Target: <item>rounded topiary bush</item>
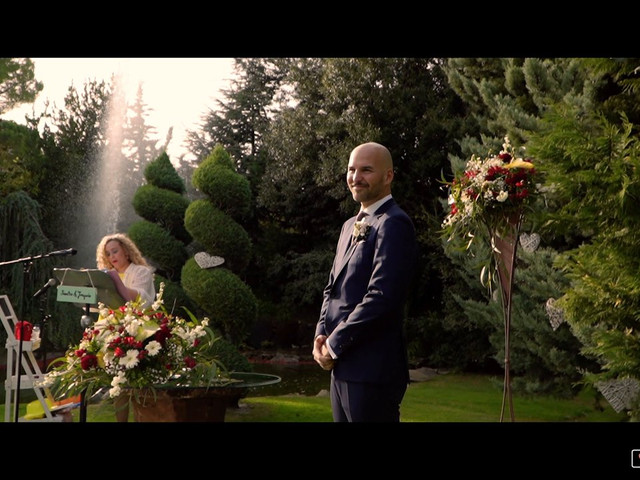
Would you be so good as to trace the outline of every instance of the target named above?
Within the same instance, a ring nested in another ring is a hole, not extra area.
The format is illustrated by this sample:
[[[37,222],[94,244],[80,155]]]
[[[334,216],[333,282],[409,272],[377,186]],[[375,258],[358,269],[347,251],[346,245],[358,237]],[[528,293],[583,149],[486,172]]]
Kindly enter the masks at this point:
[[[164,227],[174,236],[186,244],[191,243],[191,237],[184,225],[184,220],[185,212],[190,202],[188,198],[177,192],[158,187],[154,185],[148,184],[139,187],[134,195],[132,203],[137,214],[141,217],[153,223],[156,223]]]
[[[253,368],[246,356],[241,353],[235,345],[223,338],[218,337],[211,347],[210,350],[221,362],[228,371],[233,372],[252,372]]]
[[[186,187],[183,179],[178,174],[175,168],[172,164],[166,152],[164,152],[145,167],[144,175],[148,183],[160,188],[167,189],[179,193],[186,193]]]
[[[185,213],[185,227],[192,237],[204,247],[209,254],[223,257],[228,268],[239,274],[245,270],[249,263],[251,255],[251,240],[246,230],[229,216],[222,212],[206,199],[192,201]]]
[[[208,196],[210,201],[218,208],[236,220],[240,220],[248,216],[251,206],[251,191],[249,181],[225,165],[219,163],[215,163],[213,157],[209,157],[202,162],[194,172],[192,178],[193,185],[200,191]]]
[[[169,279],[160,274],[156,273],[154,276],[154,284],[157,292],[159,292],[161,283],[165,284],[163,295],[163,304],[167,311],[172,312],[177,315],[186,318],[186,312],[183,310],[186,308],[195,315],[198,316],[197,311],[198,307],[186,293],[180,284]]]
[[[157,224],[145,220],[141,220],[133,224],[128,231],[128,235],[149,260],[152,261],[161,274],[173,279],[178,279],[183,265],[188,257],[185,245],[174,237],[166,230]]]
[[[222,267],[203,269],[198,265],[194,258],[190,258],[183,266],[181,274],[181,281],[183,289],[200,307],[210,319],[214,328],[218,328],[232,343],[239,345],[249,334],[257,319],[257,300],[251,289],[236,275],[227,269]]]

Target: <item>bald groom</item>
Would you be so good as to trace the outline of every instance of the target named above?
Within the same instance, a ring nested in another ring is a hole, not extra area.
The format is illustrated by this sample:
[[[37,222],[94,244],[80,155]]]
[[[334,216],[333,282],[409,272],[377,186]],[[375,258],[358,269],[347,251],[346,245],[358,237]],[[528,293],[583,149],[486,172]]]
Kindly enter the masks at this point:
[[[395,202],[390,191],[394,175],[392,157],[387,147],[370,141],[354,148],[349,159],[346,180],[353,199],[360,204],[360,212],[343,224],[328,282],[324,290],[320,316],[316,327],[313,351],[314,359],[323,369],[331,370],[330,395],[334,422],[400,422],[400,406],[409,381],[407,352],[403,326],[405,299],[412,281],[417,257],[417,246],[414,226],[410,218]]]

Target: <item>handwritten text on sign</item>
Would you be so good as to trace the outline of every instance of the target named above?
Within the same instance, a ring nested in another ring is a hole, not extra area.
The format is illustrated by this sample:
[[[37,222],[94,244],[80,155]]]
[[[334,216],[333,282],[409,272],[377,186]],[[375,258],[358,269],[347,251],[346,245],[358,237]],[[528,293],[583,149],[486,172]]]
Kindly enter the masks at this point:
[[[61,285],[57,287],[57,301],[65,302],[89,304],[97,304],[97,289],[93,287],[82,287]]]

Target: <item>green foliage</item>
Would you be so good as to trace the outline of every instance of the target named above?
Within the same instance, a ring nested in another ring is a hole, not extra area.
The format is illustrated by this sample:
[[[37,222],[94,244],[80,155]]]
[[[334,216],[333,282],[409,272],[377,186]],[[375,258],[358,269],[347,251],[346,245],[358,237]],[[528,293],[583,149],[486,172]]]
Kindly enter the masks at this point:
[[[547,235],[565,246],[555,265],[571,280],[571,286],[557,302],[573,332],[582,343],[582,353],[598,363],[585,371],[584,381],[597,386],[599,381],[632,378],[636,379],[640,361],[640,339],[637,335],[640,285],[637,273],[640,266],[640,241],[635,233],[640,226],[640,213],[637,208],[640,197],[640,181],[637,176],[640,165],[640,147],[636,126],[623,114],[616,116],[606,110],[591,111],[561,104],[546,115],[546,129],[531,138],[530,150],[545,159],[544,168],[548,171],[547,197],[551,210],[541,220]],[[626,96],[615,89],[615,105],[636,102],[635,95]],[[640,418],[637,398],[628,413],[631,417]],[[598,84],[598,77],[594,75],[594,83]]]
[[[81,337],[84,329],[81,323],[81,318],[86,312],[76,304],[63,302],[57,302],[53,293],[50,293],[48,299],[49,311],[53,312],[51,320],[44,325],[40,324],[41,328],[41,337],[43,340],[41,348],[41,354],[45,351],[50,352],[59,352],[64,351]],[[91,316],[97,318],[97,314],[92,313]]]
[[[512,323],[510,336],[512,372],[519,378],[513,384],[514,389],[533,394],[552,394],[564,397],[574,396],[576,387],[581,378],[581,372],[594,367],[594,362],[580,354],[581,344],[567,324],[563,323],[554,331],[551,325],[545,307],[549,299],[558,299],[569,289],[569,281],[560,270],[554,268],[554,262],[559,254],[552,249],[540,248],[533,252],[519,251],[517,267],[515,273],[516,281],[512,303]],[[497,350],[496,359],[502,364],[504,353],[504,326],[500,301],[489,302],[487,319],[493,323],[494,331],[490,338]]]
[[[35,80],[33,60],[27,58],[0,58],[0,114],[6,113],[14,107],[24,103],[30,103],[34,101],[37,95],[43,88],[43,83]]]
[[[193,301],[185,292],[180,283],[171,280],[158,273],[154,273],[154,284],[157,293],[160,288],[160,284],[164,282],[163,302],[165,307],[168,311],[181,316],[185,316],[183,309],[185,308],[189,311],[196,312],[197,307]]]
[[[545,307],[549,299],[558,299],[567,290],[569,282],[562,271],[556,269],[554,263],[558,255],[555,250],[541,247],[531,253],[519,246],[517,255],[511,312],[510,341],[510,370],[516,378],[512,381],[513,391],[550,394],[566,397],[574,394],[575,385],[580,379],[580,371],[594,364],[580,354],[580,343],[565,323],[553,331]],[[457,285],[448,293],[455,303],[448,304],[445,330],[449,330],[466,339],[471,331],[476,333],[476,338],[463,347],[464,353],[458,353],[458,362],[467,357],[466,371],[471,364],[469,360],[483,364],[481,354],[488,355],[504,369],[505,347],[505,331],[503,310],[499,290],[495,290],[492,294],[481,286],[479,267],[490,250],[486,244],[478,243],[471,259],[467,251],[453,251],[448,245],[445,250],[468,287]],[[441,343],[450,348],[459,342],[441,339]],[[492,348],[488,351],[481,340],[486,335]],[[440,350],[444,346],[435,346]]]
[[[327,271],[319,259],[325,251],[334,250],[342,222],[357,211],[358,206],[351,197],[345,183],[345,173],[350,151],[363,141],[379,141],[392,151],[395,170],[393,196],[413,218],[417,231],[423,233],[421,245],[428,252],[438,232],[431,226],[442,210],[437,180],[448,166],[447,155],[459,152],[457,139],[477,129],[465,106],[447,85],[442,69],[442,60],[429,58],[288,58],[267,62],[285,75],[281,82],[287,86],[275,98],[283,97],[278,110],[271,115],[271,121],[260,140],[265,158],[265,169],[256,191],[260,238],[254,241],[256,269],[250,272],[257,280],[254,284],[272,298],[283,298],[282,291],[288,283],[302,286],[305,302],[326,285]],[[436,256],[428,275],[420,275],[423,297],[414,299],[424,310],[436,312],[434,318],[444,318],[437,275],[446,268],[444,256]],[[278,238],[280,248],[272,251],[270,244],[273,237]],[[276,275],[285,273],[287,278],[275,280]],[[270,229],[280,230],[280,235],[273,234]],[[301,313],[299,307],[294,307],[296,316]],[[298,295],[290,288],[291,298]],[[275,278],[265,284],[263,278]],[[309,269],[299,268],[304,263]]]
[[[43,206],[43,228],[54,243],[64,245],[75,244],[82,238],[83,245],[96,245],[101,233],[95,227],[95,215],[85,215],[86,211],[92,209],[96,203],[88,200],[93,198],[101,186],[97,182],[100,177],[97,173],[98,157],[107,143],[105,138],[107,111],[112,91],[105,82],[90,81],[86,83],[82,89],[69,88],[64,100],[64,107],[59,109],[47,109],[37,117],[28,118],[28,126],[35,131],[41,131],[41,147],[46,161],[43,166],[42,174],[46,181],[41,182],[37,199]],[[127,175],[123,175],[113,181],[130,179]]]
[[[185,227],[195,240],[202,244],[209,254],[224,257],[226,267],[241,275],[248,265],[251,255],[251,241],[246,230],[229,216],[217,208],[207,199],[201,199],[191,202],[185,213]]]
[[[253,368],[246,356],[242,354],[236,345],[223,338],[218,338],[216,342],[211,345],[211,354],[217,358],[218,358],[228,371],[239,372],[252,372]]]
[[[173,191],[180,194],[184,193],[186,189],[184,181],[177,173],[176,169],[172,164],[166,152],[164,152],[145,167],[144,175],[149,184],[155,185],[157,187]]]
[[[51,277],[53,268],[64,268],[68,261],[59,257],[45,257],[26,263],[20,262],[0,268],[0,294],[6,294],[19,317],[41,327],[43,343],[41,348],[48,351],[65,349],[70,342],[78,338],[82,331],[80,320],[83,311],[74,304],[55,301],[55,290],[51,289],[49,295],[40,297],[38,301],[31,300],[31,296]],[[0,200],[0,261],[12,261],[48,253],[54,249],[52,242],[44,236],[42,225],[42,209],[38,202],[31,198],[23,191],[16,191]],[[43,316],[42,311],[52,314],[52,320],[42,324]],[[0,329],[0,341],[6,339],[5,331]]]
[[[585,382],[593,385],[607,379],[637,378],[638,365],[637,310],[639,241],[633,233],[638,230],[640,190],[637,127],[639,118],[638,59],[567,59],[450,59],[446,69],[452,88],[470,104],[484,132],[490,135],[507,134],[526,143],[527,153],[537,160],[536,167],[546,176],[543,188],[546,210],[530,219],[547,243],[563,253],[554,260],[553,275],[561,274],[566,283],[565,288],[549,296],[557,299],[556,306],[562,309],[566,323],[559,327],[552,345],[534,330],[519,337],[526,340],[512,358],[521,357],[524,362],[519,368],[529,369],[535,378],[546,369],[568,378],[576,377],[562,367],[568,361],[576,362]],[[531,328],[527,322],[535,317],[531,314],[544,298],[544,283],[547,279],[544,275],[534,282],[528,279],[527,289],[518,288],[521,298],[514,303],[514,315],[528,320],[513,328]],[[568,330],[581,342],[582,359],[572,354],[573,346]],[[634,405],[629,412],[632,417],[640,417],[638,408]],[[530,269],[520,269],[515,276],[526,277]],[[537,366],[528,359],[533,355],[544,364]],[[496,324],[495,343],[500,333]]]
[[[216,146],[212,149],[210,153],[200,165],[207,164],[210,166],[214,166],[215,165],[234,170],[234,163],[231,156],[222,144],[216,144]],[[206,182],[202,182],[202,187],[205,187]],[[206,178],[212,178],[210,177],[205,177]]]
[[[0,199],[0,261],[12,261],[49,253],[52,249],[52,244],[46,237],[41,228],[41,206],[24,191],[16,191]],[[18,262],[0,268],[0,292],[9,296],[11,302],[17,315],[24,319],[35,320],[39,314],[28,309],[32,292],[35,293],[50,277],[54,262],[54,258],[48,257],[29,262]]]
[[[639,165],[637,140],[633,125],[623,115],[618,124],[614,124],[599,115],[588,115],[574,108],[560,106],[546,116],[547,128],[532,140],[530,150],[545,160],[539,167],[547,173],[547,200],[553,208],[545,218],[544,229],[552,235],[577,238],[572,245],[576,246],[584,239],[608,230],[624,242],[626,229],[636,226],[640,217],[640,212],[636,207],[640,198],[640,180],[637,174]]]
[[[233,344],[239,344],[247,338],[257,319],[257,301],[250,287],[236,276],[244,273],[251,258],[251,240],[248,233],[238,221],[248,216],[251,206],[251,192],[248,180],[234,171],[234,165],[230,156],[220,143],[195,170],[192,176],[192,184],[208,197],[193,201],[188,207],[184,216],[184,226],[197,244],[209,254],[224,258],[224,266],[210,269],[201,269],[192,258],[182,268],[182,284],[189,295],[203,311],[207,312],[216,326],[222,331]]]
[[[251,208],[251,192],[249,182],[246,178],[234,171],[229,155],[218,145],[211,155],[204,160],[195,170],[192,177],[192,184],[208,197],[211,202],[219,209],[238,221],[248,216]]]
[[[322,292],[327,281],[335,253],[334,249],[323,250],[317,249],[304,253],[297,253],[289,250],[284,257],[276,253],[271,259],[271,268],[269,272],[269,278],[278,278],[282,286],[282,295],[279,300],[289,308],[305,306],[316,307],[322,300]]]
[[[275,96],[286,71],[277,67],[280,59],[258,58],[236,58],[235,63],[235,78],[231,80],[231,88],[223,91],[226,99],[218,101],[218,108],[211,109],[203,119],[201,132],[189,132],[188,141],[191,151],[199,159],[205,158],[221,144],[234,160],[233,169],[247,176],[252,183],[252,192],[261,180],[265,159],[263,152],[263,136],[272,121],[270,114]]]
[[[185,212],[189,204],[189,200],[181,194],[174,191],[147,184],[138,188],[133,198],[133,206],[137,214],[149,221],[160,225],[168,230],[170,234],[186,244],[190,243],[191,237],[184,227],[184,218]]]
[[[13,122],[0,120],[0,198],[6,197],[10,193],[21,190],[31,195],[35,195],[39,192],[40,184],[43,180],[43,174],[44,158],[39,147],[39,138],[37,132]]]
[[[581,59],[571,58],[541,59],[536,58],[452,58],[447,60],[444,67],[450,87],[468,104],[484,134],[488,134],[502,138],[507,135],[516,146],[526,142],[531,132],[536,131],[541,127],[540,120],[550,105],[562,100],[574,104],[584,102],[590,89],[590,79],[581,65]]]
[[[619,58],[603,57],[601,58],[585,58],[582,62],[589,72],[591,78],[599,80],[592,83],[594,91],[594,105],[606,115],[609,120],[616,121],[622,111],[634,124],[640,124],[640,80],[638,76],[638,69],[640,62],[639,58]]]
[[[148,258],[157,266],[158,273],[172,279],[178,279],[183,264],[188,257],[185,245],[174,237],[166,230],[159,225],[146,220],[142,220],[132,224],[128,231],[129,236],[143,253]]]
[[[482,135],[478,139],[466,138],[460,144],[465,155],[478,154],[481,144],[494,149],[505,134],[517,145],[526,145],[527,157],[534,158],[536,169],[543,174],[544,184],[542,190],[545,206],[540,216],[527,211],[525,228],[542,235],[547,245],[564,248],[561,232],[553,232],[558,223],[553,224],[558,206],[564,202],[551,193],[556,186],[548,154],[527,141],[540,135],[554,148],[562,149],[564,133],[568,133],[567,124],[557,129],[556,138],[550,138],[547,120],[559,101],[571,112],[567,118],[589,109],[593,98],[592,79],[579,59],[552,59],[470,58],[448,60],[445,67],[450,86],[467,102],[481,128]],[[537,250],[532,258],[520,251],[515,276],[514,297],[512,307],[511,359],[513,370],[522,377],[513,386],[525,391],[551,391],[557,394],[570,394],[571,384],[579,379],[578,370],[591,364],[578,354],[579,344],[566,324],[551,332],[542,307],[549,298],[559,298],[568,287],[564,274],[552,267],[554,255],[551,251]],[[469,321],[491,331],[490,340],[495,349],[495,359],[503,365],[504,329],[501,303],[458,291],[454,297],[463,308]],[[477,256],[459,257],[450,247],[444,251],[461,267],[471,273]],[[580,204],[585,196],[599,193],[573,190],[563,200]],[[598,222],[594,212],[573,210],[566,220],[583,214]],[[450,156],[452,171],[459,171],[464,164],[464,160]],[[578,148],[592,148],[593,144],[583,138],[572,142]],[[569,231],[575,223],[565,223],[565,233],[571,233],[578,242],[580,238],[579,231]],[[566,170],[562,175],[583,186],[581,177],[568,177]],[[549,291],[548,284],[553,277],[556,291]],[[481,285],[477,282],[470,287],[477,290]],[[598,175],[584,171],[586,176]]]
[[[213,326],[220,329],[232,343],[237,345],[244,341],[250,332],[256,320],[257,312],[257,300],[249,287],[232,272],[226,268],[220,267],[202,270],[192,257],[184,265],[181,275],[182,285],[187,294],[192,298],[211,320]]]

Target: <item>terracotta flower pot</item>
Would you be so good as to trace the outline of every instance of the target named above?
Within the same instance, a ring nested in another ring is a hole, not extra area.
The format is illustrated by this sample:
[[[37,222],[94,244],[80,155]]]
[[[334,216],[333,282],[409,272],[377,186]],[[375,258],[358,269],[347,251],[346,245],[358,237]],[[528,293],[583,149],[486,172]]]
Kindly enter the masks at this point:
[[[241,394],[240,389],[236,388],[221,387],[216,388],[186,388],[164,389],[144,389],[136,390],[133,394],[131,403],[135,422],[224,422],[227,407],[235,401],[237,396]]]

